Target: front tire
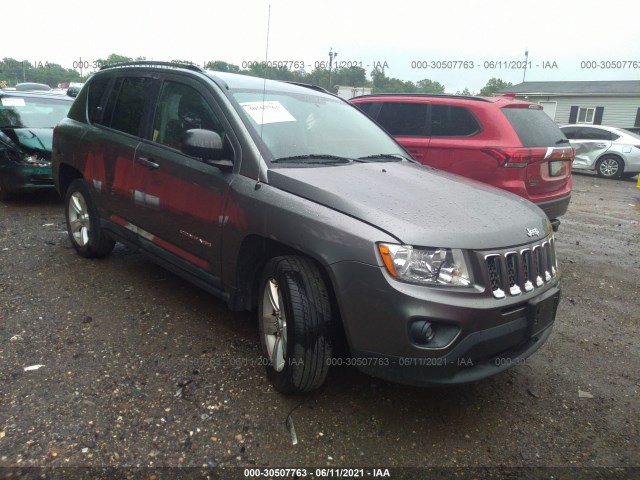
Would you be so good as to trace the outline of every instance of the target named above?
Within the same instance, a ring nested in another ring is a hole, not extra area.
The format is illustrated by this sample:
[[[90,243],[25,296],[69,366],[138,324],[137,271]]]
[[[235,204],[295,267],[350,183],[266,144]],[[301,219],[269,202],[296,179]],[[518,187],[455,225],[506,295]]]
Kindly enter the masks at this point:
[[[327,288],[318,268],[311,260],[296,256],[284,256],[271,259],[265,266],[260,282],[259,313],[260,335],[267,376],[277,391],[287,394],[307,392],[319,388],[325,381],[328,371],[332,352],[331,341],[331,308]]]
[[[624,169],[624,165],[621,159],[617,157],[609,155],[604,157],[598,161],[596,168],[597,175],[604,178],[619,178],[622,174]]]
[[[68,234],[74,248],[81,256],[89,258],[97,258],[106,256],[114,249],[115,241],[106,235],[100,225],[100,219],[86,183],[83,179],[75,179],[70,184],[65,196],[65,211]]]

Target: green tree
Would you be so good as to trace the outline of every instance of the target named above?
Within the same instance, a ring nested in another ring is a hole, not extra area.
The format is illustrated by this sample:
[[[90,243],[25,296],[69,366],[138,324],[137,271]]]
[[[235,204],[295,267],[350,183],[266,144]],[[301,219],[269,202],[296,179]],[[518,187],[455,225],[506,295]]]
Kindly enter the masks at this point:
[[[306,75],[305,79],[305,83],[307,83],[323,87],[333,92],[329,84],[329,73],[328,69],[324,68],[316,67],[310,73]],[[335,84],[333,80],[334,80],[332,75],[331,83]]]
[[[55,88],[59,83],[74,82],[80,82],[80,75],[75,69],[65,69],[60,65],[53,63],[49,63],[43,66],[39,65],[29,71],[29,81],[46,84]]]
[[[335,85],[340,85],[358,87],[366,86],[367,82],[366,72],[365,69],[357,66],[352,66],[348,68],[339,68],[333,71],[331,77],[332,82]]]
[[[377,93],[416,93],[421,91],[419,87],[411,81],[404,81],[393,77],[391,78],[386,76],[383,69],[376,68],[371,73],[373,84],[373,91]],[[434,83],[439,85],[438,82],[434,82],[428,81]],[[444,87],[441,86],[443,91]]]
[[[467,87],[465,87],[462,91],[458,91],[457,90],[456,95],[461,95],[470,96],[475,95],[469,91]]]
[[[480,90],[479,95],[482,96],[494,96],[496,92],[513,85],[509,82],[506,82],[496,77],[490,79],[484,87]]]
[[[26,60],[20,61],[10,58],[4,58],[0,63],[0,81],[5,82],[9,86],[14,86],[19,83],[28,82],[42,83],[54,87],[59,83],[79,81],[80,79],[78,72],[72,69],[66,69],[57,64],[44,62],[32,63]]]
[[[210,61],[205,64],[205,69],[217,71],[221,72],[240,73],[240,67],[234,64],[232,64],[219,60],[214,61]]]
[[[0,79],[6,82],[10,86],[14,86],[18,83],[31,80],[27,80],[27,75],[33,67],[28,60],[21,61],[7,57],[2,59],[0,66]]]
[[[445,93],[445,89],[444,85],[436,81],[428,79],[423,79],[416,83],[417,90],[421,93],[430,93],[441,94]]]
[[[291,70],[286,66],[270,66],[259,63],[257,64],[253,64],[249,69],[240,71],[243,74],[264,78],[278,80],[287,81],[306,82],[306,75],[304,70]]]
[[[129,62],[133,61],[132,57],[125,56],[113,53],[112,53],[105,59],[100,59],[96,60],[96,64],[100,67],[106,65]]]

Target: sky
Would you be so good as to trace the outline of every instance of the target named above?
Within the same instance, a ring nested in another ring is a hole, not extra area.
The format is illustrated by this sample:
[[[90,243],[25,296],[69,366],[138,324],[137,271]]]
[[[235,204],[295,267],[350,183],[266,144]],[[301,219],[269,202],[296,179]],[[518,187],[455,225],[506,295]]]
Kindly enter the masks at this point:
[[[68,69],[106,57],[111,53],[157,60],[189,60],[201,65],[210,60],[222,60],[242,67],[252,61],[275,61],[300,62],[309,73],[318,62],[328,62],[330,50],[337,53],[338,66],[359,65],[369,72],[377,65],[384,67],[386,76],[415,81],[430,79],[442,83],[450,94],[467,89],[477,93],[493,76],[514,84],[523,82],[525,54],[528,50],[526,81],[593,80],[640,80],[640,39],[635,20],[640,12],[640,3],[623,0],[610,0],[605,3],[588,0],[539,0],[535,2],[447,0],[436,3],[420,1],[325,0],[321,2],[302,0],[233,0],[225,2],[202,2],[183,0],[169,4],[160,2],[112,0],[99,3],[70,0],[62,3],[33,0],[28,12],[19,13],[16,9],[3,17],[0,56],[29,61],[33,64],[56,63]],[[26,23],[17,20],[22,15]]]

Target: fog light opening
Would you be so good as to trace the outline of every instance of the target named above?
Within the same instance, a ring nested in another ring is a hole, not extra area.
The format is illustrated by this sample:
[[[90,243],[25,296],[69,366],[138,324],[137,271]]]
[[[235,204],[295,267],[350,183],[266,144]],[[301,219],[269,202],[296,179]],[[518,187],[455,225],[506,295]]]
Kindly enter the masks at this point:
[[[410,332],[411,337],[414,342],[421,345],[425,345],[429,343],[434,339],[435,335],[435,328],[431,323],[427,321],[422,320],[415,322],[411,325]]]

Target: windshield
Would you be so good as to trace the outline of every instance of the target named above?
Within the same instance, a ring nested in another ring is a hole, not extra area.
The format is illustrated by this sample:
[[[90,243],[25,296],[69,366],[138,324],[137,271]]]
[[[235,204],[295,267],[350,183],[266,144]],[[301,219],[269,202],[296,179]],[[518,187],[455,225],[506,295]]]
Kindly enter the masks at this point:
[[[72,102],[62,98],[60,99],[8,96],[4,97],[0,97],[0,128],[53,128],[66,116]]]
[[[252,90],[235,90],[232,95],[240,105],[242,113],[256,133],[260,137],[271,156],[270,160],[282,164],[303,164],[316,163],[333,164],[350,163],[350,160],[375,161],[399,161],[408,156],[388,135],[360,111],[340,100],[324,94],[262,91]]]

